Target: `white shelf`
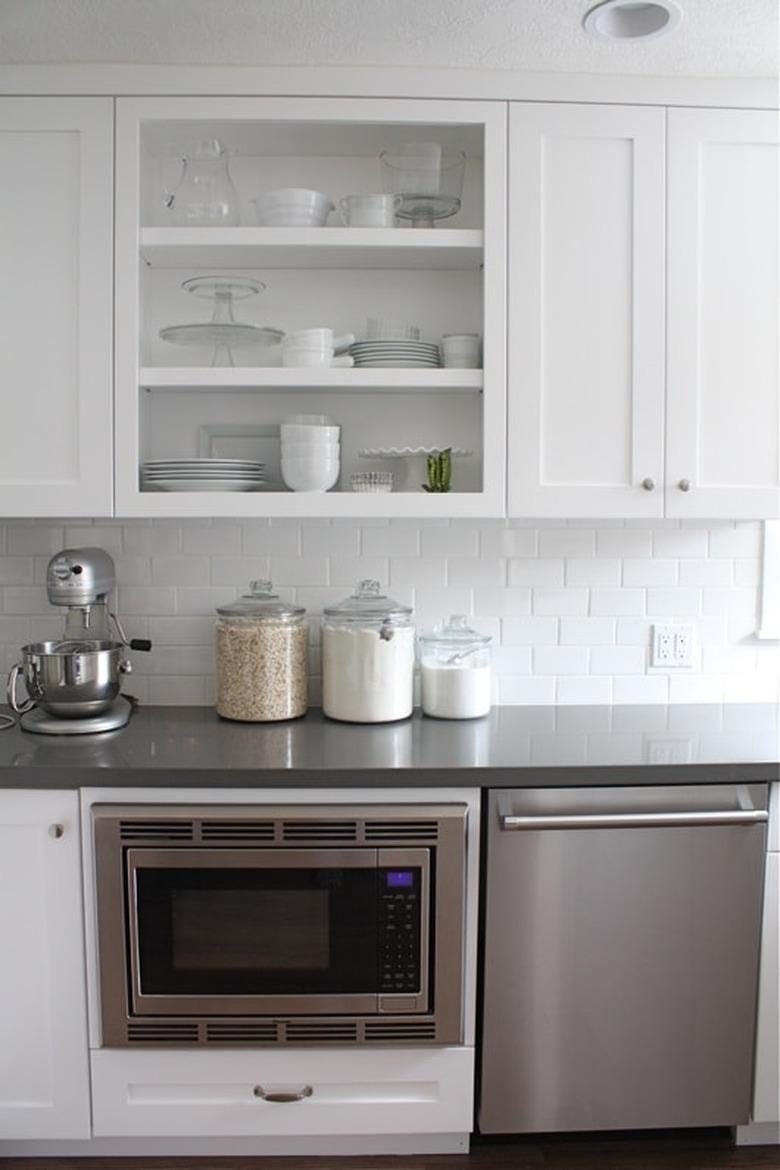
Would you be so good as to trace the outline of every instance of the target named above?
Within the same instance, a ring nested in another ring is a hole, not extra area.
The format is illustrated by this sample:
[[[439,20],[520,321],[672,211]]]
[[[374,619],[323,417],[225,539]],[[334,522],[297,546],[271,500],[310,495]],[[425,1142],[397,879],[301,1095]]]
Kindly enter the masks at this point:
[[[446,393],[464,393],[482,391],[484,371],[456,369],[386,369],[366,368],[304,369],[273,367],[147,367],[140,370],[139,384],[145,390],[217,391],[228,390],[273,392],[277,390],[324,391],[344,393],[388,392],[395,393],[433,392]]]
[[[458,516],[486,517],[503,515],[503,504],[487,504],[481,492],[427,493],[423,491],[402,491],[386,493],[363,493],[342,490],[322,493],[281,491],[231,492],[139,492],[118,511],[118,515],[149,517],[203,516],[252,517],[373,517],[377,518],[424,517],[451,518],[454,508]]]
[[[183,269],[213,267],[232,269],[282,268],[326,268],[479,270],[483,262],[483,231],[467,229],[354,228],[338,227],[303,228],[237,227],[233,228],[144,228],[140,230],[139,249],[143,260],[152,268]]]

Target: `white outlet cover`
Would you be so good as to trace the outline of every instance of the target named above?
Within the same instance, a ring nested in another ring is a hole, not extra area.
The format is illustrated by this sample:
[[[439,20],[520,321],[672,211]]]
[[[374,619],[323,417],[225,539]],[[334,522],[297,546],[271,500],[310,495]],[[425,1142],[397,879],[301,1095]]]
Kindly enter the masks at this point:
[[[694,664],[695,642],[695,630],[691,624],[653,624],[650,667],[663,670],[691,669]]]

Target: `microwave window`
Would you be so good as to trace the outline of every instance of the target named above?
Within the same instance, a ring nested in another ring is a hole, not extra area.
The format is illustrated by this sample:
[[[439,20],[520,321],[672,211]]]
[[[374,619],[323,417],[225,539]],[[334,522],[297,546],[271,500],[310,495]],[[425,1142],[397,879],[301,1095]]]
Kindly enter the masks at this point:
[[[235,890],[174,890],[171,894],[171,959],[174,970],[293,970],[305,969],[325,971],[330,966],[329,919],[329,894],[327,890]]]
[[[318,995],[377,991],[378,875],[374,868],[191,868],[149,867],[133,869],[135,913],[130,915],[137,957],[136,988],[141,995]]]

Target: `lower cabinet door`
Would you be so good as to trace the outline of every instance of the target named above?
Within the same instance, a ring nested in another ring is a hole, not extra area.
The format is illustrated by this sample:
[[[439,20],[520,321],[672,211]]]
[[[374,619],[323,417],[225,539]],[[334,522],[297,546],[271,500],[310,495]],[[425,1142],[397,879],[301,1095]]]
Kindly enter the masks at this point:
[[[460,1048],[366,1051],[355,1049],[197,1051],[104,1049],[92,1052],[94,1136],[269,1136],[463,1133],[472,1130],[474,1050]]]
[[[0,1139],[87,1138],[90,1132],[89,1081],[78,796],[75,792],[9,791],[0,791]]]

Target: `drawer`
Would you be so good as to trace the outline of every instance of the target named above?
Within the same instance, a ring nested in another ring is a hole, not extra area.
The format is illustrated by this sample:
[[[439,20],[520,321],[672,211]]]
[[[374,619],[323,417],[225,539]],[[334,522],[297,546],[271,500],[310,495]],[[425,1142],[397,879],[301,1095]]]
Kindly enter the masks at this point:
[[[93,1130],[95,1136],[271,1136],[465,1133],[472,1130],[474,1049],[459,1047],[442,1049],[277,1051],[254,1050],[197,1052],[101,1049],[92,1052]],[[294,1095],[310,1089],[300,1100],[268,1101],[260,1093]]]

